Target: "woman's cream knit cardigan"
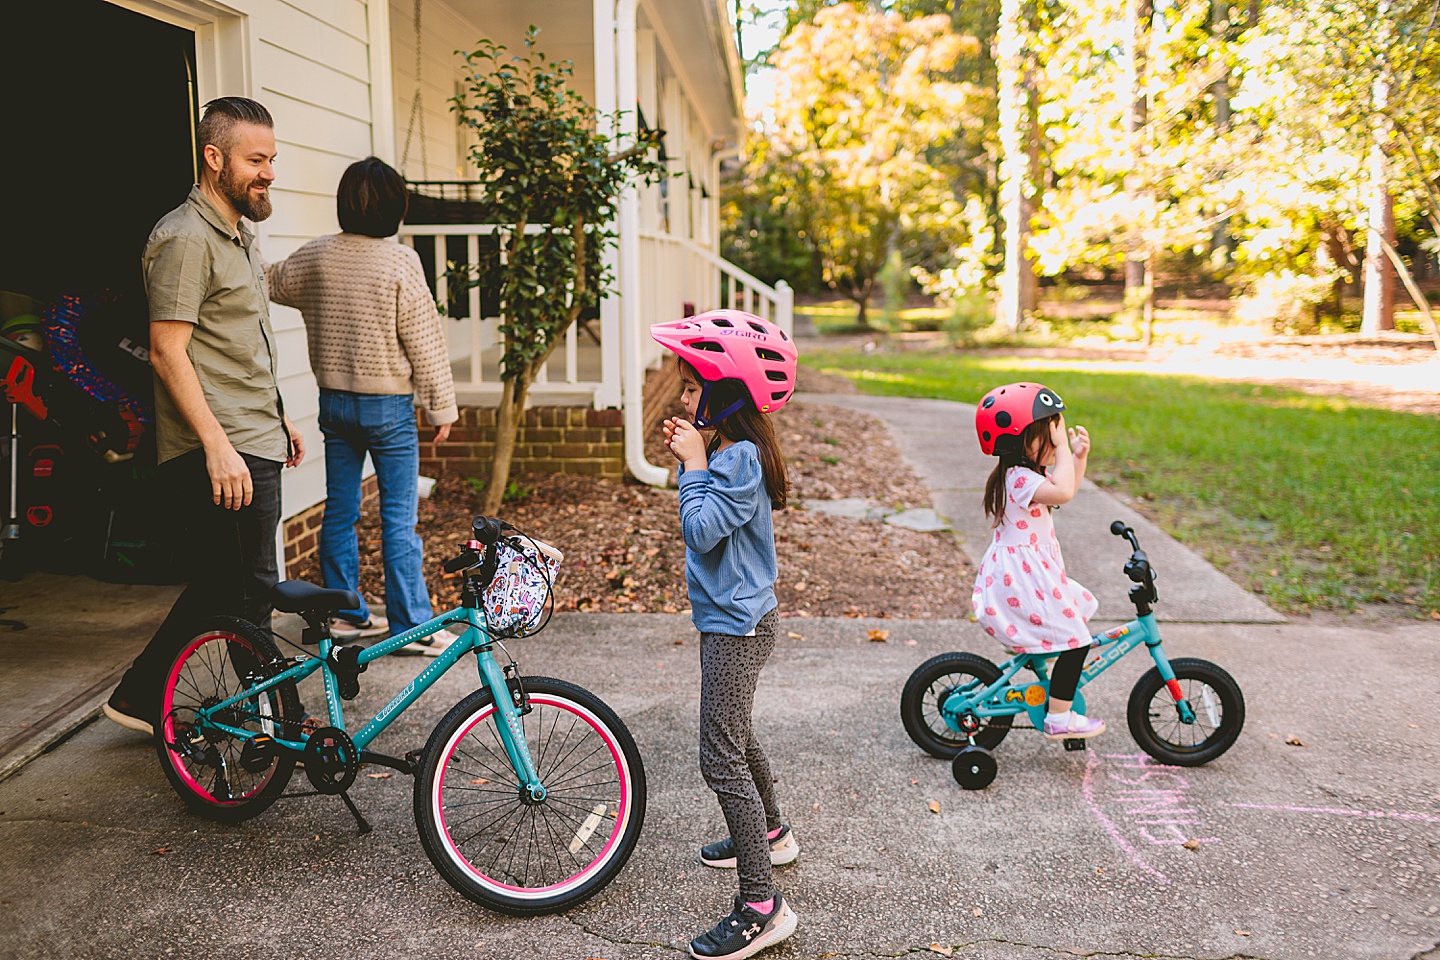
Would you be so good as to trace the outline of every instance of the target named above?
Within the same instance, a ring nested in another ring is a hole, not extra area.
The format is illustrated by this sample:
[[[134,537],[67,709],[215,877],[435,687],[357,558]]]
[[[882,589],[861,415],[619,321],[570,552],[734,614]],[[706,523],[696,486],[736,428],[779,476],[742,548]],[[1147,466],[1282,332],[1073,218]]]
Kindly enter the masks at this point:
[[[321,388],[367,394],[412,394],[432,425],[439,426],[459,419],[443,323],[424,278],[418,255],[410,247],[379,238],[343,233],[317,238],[266,269],[271,300],[301,310],[305,323],[311,367]]]

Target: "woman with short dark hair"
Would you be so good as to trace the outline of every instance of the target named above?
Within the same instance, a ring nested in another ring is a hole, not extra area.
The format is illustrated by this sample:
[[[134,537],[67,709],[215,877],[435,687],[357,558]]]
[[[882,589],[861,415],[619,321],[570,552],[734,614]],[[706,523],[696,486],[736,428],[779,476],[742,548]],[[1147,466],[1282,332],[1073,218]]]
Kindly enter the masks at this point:
[[[433,615],[422,569],[423,545],[417,531],[419,446],[414,405],[422,407],[429,423],[437,427],[436,442],[445,442],[458,415],[444,328],[415,251],[387,239],[397,232],[408,206],[405,179],[386,163],[372,156],[347,167],[337,190],[337,213],[342,232],[310,241],[284,260],[266,267],[272,301],[301,310],[307,333],[310,363],[320,389],[319,422],[325,442],[327,496],[320,538],[320,558],[325,587],[354,589],[362,597],[359,609],[343,611],[331,632],[340,639],[398,634],[428,620]],[[371,613],[359,589],[358,552],[355,528],[360,513],[362,468],[367,452],[373,461],[379,486],[387,617]],[[438,640],[427,645],[412,644],[401,650],[436,656],[445,644]]]

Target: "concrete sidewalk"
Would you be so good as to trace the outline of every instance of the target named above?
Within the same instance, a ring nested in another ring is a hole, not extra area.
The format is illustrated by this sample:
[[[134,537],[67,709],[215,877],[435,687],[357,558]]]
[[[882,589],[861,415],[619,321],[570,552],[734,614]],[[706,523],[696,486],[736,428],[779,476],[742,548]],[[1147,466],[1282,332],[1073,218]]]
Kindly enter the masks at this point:
[[[1130,546],[1109,533],[1110,522],[1120,519],[1132,527],[1158,572],[1157,587],[1161,599],[1155,608],[1158,619],[1179,622],[1276,623],[1285,619],[1128,506],[1087,480],[1074,500],[1059,511],[1056,523],[1069,572],[1100,600],[1099,620],[1126,620],[1134,615],[1127,595],[1132,584],[1122,573]],[[936,510],[950,520],[971,559],[977,563],[993,529],[981,506],[984,484],[996,461],[981,454],[974,436],[974,406],[938,399],[801,393],[795,399],[807,403],[839,406],[872,414],[884,422],[902,454],[933,493]]]

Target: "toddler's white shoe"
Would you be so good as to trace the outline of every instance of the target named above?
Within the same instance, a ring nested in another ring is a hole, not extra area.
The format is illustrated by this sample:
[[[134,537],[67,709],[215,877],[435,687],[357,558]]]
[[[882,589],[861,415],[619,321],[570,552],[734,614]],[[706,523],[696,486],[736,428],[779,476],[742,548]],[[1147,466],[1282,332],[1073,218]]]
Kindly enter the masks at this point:
[[[1088,739],[1104,733],[1106,729],[1105,721],[1097,718],[1090,718],[1072,711],[1058,715],[1047,715],[1043,725],[1043,733],[1046,739],[1053,740],[1076,739]]]

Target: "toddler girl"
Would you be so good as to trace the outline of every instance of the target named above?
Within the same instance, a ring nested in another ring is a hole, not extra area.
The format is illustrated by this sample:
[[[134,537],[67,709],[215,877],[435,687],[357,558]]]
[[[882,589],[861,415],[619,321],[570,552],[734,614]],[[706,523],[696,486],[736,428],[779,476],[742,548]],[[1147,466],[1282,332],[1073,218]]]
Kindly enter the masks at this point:
[[[1039,383],[1020,382],[999,387],[986,394],[976,411],[976,427],[983,453],[1000,458],[985,487],[985,511],[994,521],[994,538],[982,560],[971,603],[982,627],[1015,653],[1043,654],[1061,650],[1052,667],[1047,712],[1042,731],[1047,739],[1091,738],[1105,732],[1105,721],[1073,712],[1071,706],[1091,641],[1086,623],[1099,606],[1091,593],[1067,575],[1050,510],[1073,499],[1085,474],[1090,441],[1083,425],[1066,430],[1061,397]]]
[[[790,936],[797,926],[796,916],[773,883],[770,866],[795,860],[799,847],[780,817],[768,761],[754,734],[751,715],[758,676],[775,643],[778,623],[774,586],[777,570],[771,512],[784,506],[787,494],[786,468],[768,414],[783,406],[795,389],[796,349],[776,325],[740,311],[720,310],[682,321],[652,325],[651,336],[678,355],[686,419],[666,419],[663,428],[669,449],[680,463],[679,500],[692,619],[701,634],[700,764],[703,777],[717,796],[730,836],[701,849],[701,861],[712,867],[738,867],[739,891],[731,912],[689,945],[694,958],[746,958]],[[708,427],[715,430],[708,443],[699,431]]]

